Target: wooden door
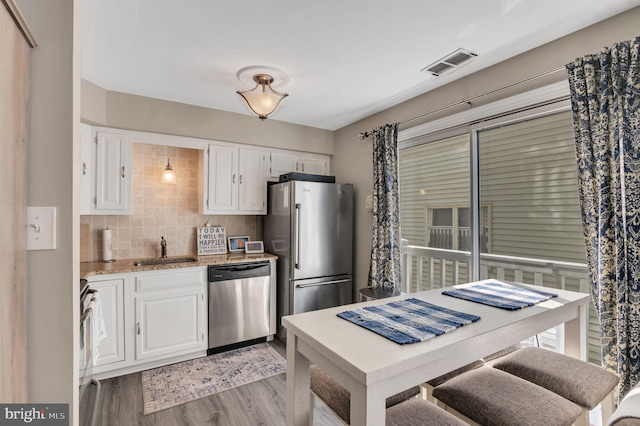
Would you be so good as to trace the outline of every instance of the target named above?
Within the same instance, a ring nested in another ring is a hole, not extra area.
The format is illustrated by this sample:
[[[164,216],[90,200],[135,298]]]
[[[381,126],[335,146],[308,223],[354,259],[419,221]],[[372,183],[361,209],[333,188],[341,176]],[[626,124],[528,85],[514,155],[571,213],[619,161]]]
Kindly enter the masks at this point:
[[[0,370],[3,376],[0,382],[0,400],[4,403],[27,403],[26,296],[26,255],[27,147],[30,48],[35,46],[29,30],[13,0],[3,0],[0,10],[0,198],[2,202],[0,226],[0,239],[3,245],[0,257],[0,330]]]

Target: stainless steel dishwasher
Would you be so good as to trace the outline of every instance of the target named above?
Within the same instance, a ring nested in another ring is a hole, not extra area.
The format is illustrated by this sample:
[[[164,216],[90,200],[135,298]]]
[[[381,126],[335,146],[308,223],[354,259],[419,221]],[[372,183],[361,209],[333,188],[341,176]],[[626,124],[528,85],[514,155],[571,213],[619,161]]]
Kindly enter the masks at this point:
[[[246,341],[269,336],[270,332],[271,290],[271,274],[269,262],[209,266],[208,275],[208,322],[209,350]]]

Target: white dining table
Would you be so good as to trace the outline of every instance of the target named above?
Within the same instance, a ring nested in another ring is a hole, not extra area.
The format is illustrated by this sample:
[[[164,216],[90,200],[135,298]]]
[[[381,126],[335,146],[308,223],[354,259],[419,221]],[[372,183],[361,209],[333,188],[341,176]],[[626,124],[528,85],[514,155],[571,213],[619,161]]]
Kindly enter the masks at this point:
[[[310,408],[310,364],[315,364],[350,392],[351,398],[351,425],[385,425],[385,398],[423,383],[559,325],[564,325],[563,341],[564,353],[584,360],[586,356],[586,336],[589,294],[518,284],[531,289],[557,293],[556,297],[536,305],[513,311],[502,309],[441,294],[445,289],[437,289],[389,298],[282,317],[282,323],[287,331],[287,425],[309,425],[313,418]],[[401,345],[336,316],[340,312],[360,307],[375,305],[412,297],[450,309],[480,316],[480,320],[423,342]]]

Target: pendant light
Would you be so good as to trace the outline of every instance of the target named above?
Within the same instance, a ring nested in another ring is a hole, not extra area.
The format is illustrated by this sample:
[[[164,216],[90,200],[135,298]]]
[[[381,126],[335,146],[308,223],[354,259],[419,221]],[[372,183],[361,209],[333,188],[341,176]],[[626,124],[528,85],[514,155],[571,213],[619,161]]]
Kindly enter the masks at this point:
[[[251,111],[257,115],[261,120],[265,119],[276,111],[284,98],[289,94],[279,92],[273,89],[272,85],[276,86],[286,84],[289,80],[284,73],[274,68],[262,66],[254,66],[241,69],[237,75],[239,80],[247,85],[251,83],[251,79],[256,85],[250,90],[236,92],[241,96]]]
[[[168,162],[166,167],[162,174],[161,181],[161,183],[168,184],[177,184],[176,174],[175,173],[170,163],[170,159],[168,159]]]

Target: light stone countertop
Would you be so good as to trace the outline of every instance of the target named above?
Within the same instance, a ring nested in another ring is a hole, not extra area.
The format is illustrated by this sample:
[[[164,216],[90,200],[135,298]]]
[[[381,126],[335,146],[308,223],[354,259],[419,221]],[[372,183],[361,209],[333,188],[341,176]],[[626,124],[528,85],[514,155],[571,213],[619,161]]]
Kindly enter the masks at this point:
[[[142,266],[134,266],[135,262],[148,259],[124,259],[111,262],[94,261],[84,262],[80,262],[80,277],[85,279],[93,275],[113,274],[144,271],[171,269],[215,265],[244,263],[248,263],[273,260],[277,259],[277,256],[267,253],[256,254],[232,253],[227,254],[206,256],[176,256],[180,258],[192,257],[198,260],[194,262],[188,262]]]

